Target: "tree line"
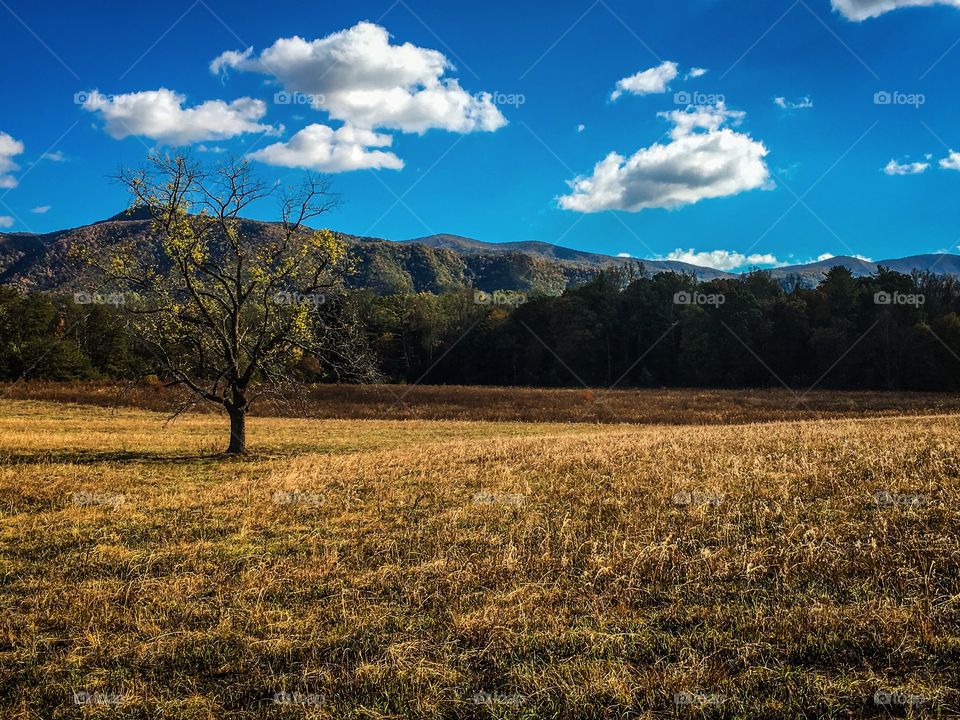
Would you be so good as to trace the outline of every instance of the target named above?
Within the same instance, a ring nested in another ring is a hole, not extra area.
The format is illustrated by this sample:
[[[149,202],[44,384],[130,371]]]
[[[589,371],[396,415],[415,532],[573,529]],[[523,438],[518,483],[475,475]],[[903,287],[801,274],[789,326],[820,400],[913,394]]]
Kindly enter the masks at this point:
[[[639,264],[629,270],[602,272],[590,281],[556,296],[469,292],[380,296],[367,291],[349,291],[334,295],[277,293],[272,301],[284,305],[310,302],[316,317],[352,317],[383,381],[406,383],[567,387],[768,387],[955,391],[960,389],[960,282],[950,277],[927,273],[902,274],[881,268],[873,276],[856,278],[844,267],[833,267],[815,288],[781,283],[760,270],[739,278],[700,282],[688,275],[667,272],[650,275]],[[26,294],[0,285],[0,379],[133,379],[152,372],[163,374],[149,348],[126,330],[122,294]],[[322,358],[301,352],[290,357],[286,376],[305,382],[326,382],[346,379]]]

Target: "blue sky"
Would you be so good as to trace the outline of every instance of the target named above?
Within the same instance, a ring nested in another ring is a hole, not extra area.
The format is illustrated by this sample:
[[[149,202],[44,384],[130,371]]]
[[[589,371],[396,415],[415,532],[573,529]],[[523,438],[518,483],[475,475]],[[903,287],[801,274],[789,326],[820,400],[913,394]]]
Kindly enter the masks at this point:
[[[955,249],[960,241],[960,154],[960,99],[955,81],[960,65],[959,0],[651,0],[558,0],[547,13],[541,3],[454,4],[432,0],[249,3],[200,0],[108,10],[45,1],[0,0],[0,41],[8,61],[0,66],[0,230],[44,232],[93,222],[121,210],[127,197],[110,178],[119,166],[139,164],[152,148],[187,147],[211,163],[229,154],[250,155],[262,177],[292,184],[307,168],[328,173],[346,202],[326,224],[344,232],[402,240],[445,231],[489,241],[540,240],[607,254],[678,258],[729,269],[747,265],[803,262],[828,254],[884,258]],[[275,205],[264,202],[251,214],[271,220]]]

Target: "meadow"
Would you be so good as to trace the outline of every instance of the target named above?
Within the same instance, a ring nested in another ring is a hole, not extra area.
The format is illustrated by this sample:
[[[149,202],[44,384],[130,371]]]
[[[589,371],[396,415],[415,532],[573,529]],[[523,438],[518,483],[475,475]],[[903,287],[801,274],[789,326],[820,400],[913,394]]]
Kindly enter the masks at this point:
[[[45,399],[17,399],[14,387],[0,403],[0,718],[385,718],[950,717],[960,714],[960,416],[950,396],[811,395],[797,408],[790,393],[718,393],[650,392],[616,400],[631,424],[555,410],[597,404],[597,398],[566,390],[580,402],[543,392],[537,421],[479,396],[456,404],[449,389],[414,406],[431,419],[405,419],[372,409],[350,418],[251,418],[248,457],[223,459],[224,419],[214,414],[185,414],[169,424],[159,407],[104,408],[97,391],[47,387]]]
[[[635,389],[401,385],[325,385],[310,385],[308,392],[282,398],[265,398],[251,409],[254,415],[331,419],[448,420],[493,422],[711,425],[835,418],[896,417],[904,415],[960,413],[960,394],[944,393],[815,390],[806,392],[782,388],[750,389]],[[32,400],[100,406],[107,408],[126,407],[173,413],[189,396],[186,392],[154,382],[127,384],[108,381],[32,382],[0,382],[0,398]],[[190,412],[214,412],[211,405],[193,405]]]

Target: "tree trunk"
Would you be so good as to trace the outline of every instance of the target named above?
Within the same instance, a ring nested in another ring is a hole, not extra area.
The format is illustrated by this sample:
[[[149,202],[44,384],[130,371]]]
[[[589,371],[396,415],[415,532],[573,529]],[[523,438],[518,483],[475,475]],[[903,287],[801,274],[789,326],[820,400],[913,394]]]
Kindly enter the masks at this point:
[[[230,441],[228,449],[226,450],[227,454],[242,454],[246,452],[246,406],[241,406],[231,405],[227,407],[230,420]]]

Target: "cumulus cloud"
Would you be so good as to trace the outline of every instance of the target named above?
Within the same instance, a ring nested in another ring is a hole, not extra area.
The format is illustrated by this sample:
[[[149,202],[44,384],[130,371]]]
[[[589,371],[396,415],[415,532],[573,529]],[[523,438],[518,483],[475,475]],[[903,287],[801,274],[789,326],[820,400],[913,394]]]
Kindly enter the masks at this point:
[[[609,210],[639,211],[651,208],[677,208],[707,199],[735,195],[748,190],[771,187],[769,170],[764,160],[769,151],[764,144],[726,126],[740,124],[746,114],[727,109],[723,102],[713,106],[701,106],[659,114],[674,124],[668,144],[658,143],[638,151],[627,159],[614,151],[595,165],[592,175],[578,177],[569,182],[572,192],[559,198],[559,205],[565,209],[587,213]]]
[[[0,216],[0,228],[8,228],[12,227],[14,223],[14,218],[7,216]]]
[[[221,100],[210,100],[194,107],[185,108],[186,96],[161,87],[155,91],[145,91],[107,97],[96,91],[89,92],[82,106],[85,110],[100,114],[105,123],[105,131],[116,140],[132,136],[143,136],[167,145],[186,145],[202,141],[224,140],[246,133],[275,133],[278,129],[257,122],[267,113],[264,101],[244,97],[229,103]]]
[[[768,266],[781,266],[785,264],[772,254],[754,254],[746,255],[739,252],[719,249],[699,252],[692,248],[686,250],[679,248],[666,255],[657,259],[676,261],[694,265],[727,271],[747,266],[763,265]]]
[[[30,212],[36,214],[44,214],[48,212],[51,208],[48,204],[43,206],[38,206],[31,209]]]
[[[707,74],[708,70],[704,68],[695,67],[688,72],[686,77],[694,79],[701,77]]]
[[[896,176],[915,175],[924,173],[929,167],[929,163],[923,162],[904,163],[902,164],[891,158],[888,164],[884,167],[883,172],[889,176]]]
[[[939,165],[941,169],[954,170],[960,171],[960,152],[951,150],[946,158],[940,160]]]
[[[250,158],[275,166],[308,169],[332,173],[364,169],[403,169],[404,162],[391,152],[368,149],[390,147],[393,139],[390,135],[377,133],[370,130],[345,126],[335,130],[323,124],[312,124],[297,133],[289,141],[276,143],[250,154]]]
[[[960,0],[832,0],[833,8],[849,19],[857,22],[876,17],[899,8],[941,5],[960,7]]]
[[[67,160],[63,152],[59,151],[53,151],[51,152],[46,152],[41,155],[41,159],[54,162],[63,162]]]
[[[355,26],[312,41],[297,36],[279,39],[257,56],[253,49],[225,52],[211,62],[210,70],[217,74],[229,69],[259,73],[271,76],[281,83],[286,92],[304,94],[315,109],[326,111],[332,117],[358,128],[386,128],[421,134],[433,128],[462,133],[496,130],[508,123],[488,92],[471,94],[462,88],[457,79],[443,77],[453,66],[441,52],[415,46],[410,43],[392,44],[387,29],[369,22],[360,22]]]
[[[616,100],[624,94],[642,95],[663,93],[667,91],[669,84],[678,76],[678,66],[676,62],[667,61],[658,66],[642,71],[618,81],[615,89],[610,96],[610,100]]]
[[[795,101],[788,100],[784,97],[778,97],[774,98],[774,104],[775,104],[782,109],[787,110],[809,109],[814,106],[812,99],[808,95]]]
[[[17,180],[11,174],[19,169],[19,166],[13,161],[13,157],[24,153],[24,146],[22,142],[16,140],[7,133],[0,131],[0,188],[7,189],[11,189],[17,186]]]

